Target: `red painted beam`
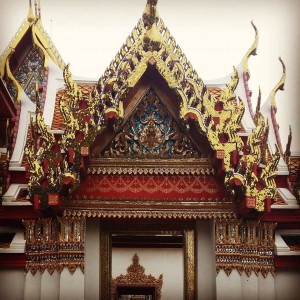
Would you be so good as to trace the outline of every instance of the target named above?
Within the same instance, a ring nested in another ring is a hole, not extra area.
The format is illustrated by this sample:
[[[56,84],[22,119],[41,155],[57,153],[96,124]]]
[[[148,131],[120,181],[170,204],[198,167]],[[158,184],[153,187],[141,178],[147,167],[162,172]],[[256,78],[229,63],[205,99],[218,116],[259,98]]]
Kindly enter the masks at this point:
[[[0,256],[0,267],[25,267],[26,262],[24,253],[4,253],[6,254],[1,253]]]
[[[276,222],[280,223],[279,222],[298,223],[299,225],[300,221],[300,210],[298,209],[293,210],[291,209],[285,210],[287,209],[281,209],[275,210],[273,209],[270,213],[261,215],[259,219],[262,221]]]
[[[33,209],[33,206],[4,206],[0,205],[0,219],[1,221],[5,220],[9,220],[28,219],[33,219],[37,218],[42,217],[41,213]]]
[[[279,269],[296,268],[300,268],[300,256],[279,256],[275,255],[274,260],[275,269]]]

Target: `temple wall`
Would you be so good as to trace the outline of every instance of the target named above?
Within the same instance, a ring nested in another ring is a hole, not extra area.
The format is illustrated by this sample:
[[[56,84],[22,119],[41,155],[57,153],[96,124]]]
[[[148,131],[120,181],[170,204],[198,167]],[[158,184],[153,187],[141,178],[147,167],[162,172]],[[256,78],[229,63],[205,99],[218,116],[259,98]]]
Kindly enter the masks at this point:
[[[1,268],[0,271],[0,299],[10,300],[23,299],[24,291],[24,269],[22,268]]]
[[[273,275],[269,273],[265,279],[261,274],[255,275],[254,271],[249,277],[243,272],[241,275],[234,269],[228,277],[222,269],[217,276],[216,280],[217,282],[217,300],[232,300],[236,299],[251,300],[275,300],[275,279]],[[283,299],[289,299],[288,297]]]
[[[223,270],[220,270],[220,271],[217,276],[216,280],[217,298],[219,300],[237,300],[242,299],[241,277],[236,270],[233,270],[229,277],[227,276]]]
[[[60,277],[60,289],[59,300],[70,300],[68,299],[77,300],[84,299],[84,275],[80,269],[76,269],[76,271],[72,274],[66,269],[64,269],[61,274]]]
[[[176,248],[156,248],[152,249],[146,248],[112,248],[112,274],[113,278],[118,276],[127,274],[127,267],[132,264],[132,258],[135,253],[139,256],[139,262],[145,269],[145,275],[151,275],[157,278],[163,273],[162,299],[182,300],[184,295],[183,258],[183,250]]]
[[[265,279],[260,273],[257,277],[253,272],[249,277],[244,273],[240,276],[237,271],[234,270],[228,277],[222,269],[217,276],[217,300],[232,300],[236,299],[251,300],[263,300],[267,299],[272,300],[295,300],[300,298],[300,291],[299,287],[300,277],[300,270],[277,270],[275,276],[269,274]]]
[[[276,271],[275,282],[275,286],[276,300],[295,300],[300,299],[300,270],[280,270]]]

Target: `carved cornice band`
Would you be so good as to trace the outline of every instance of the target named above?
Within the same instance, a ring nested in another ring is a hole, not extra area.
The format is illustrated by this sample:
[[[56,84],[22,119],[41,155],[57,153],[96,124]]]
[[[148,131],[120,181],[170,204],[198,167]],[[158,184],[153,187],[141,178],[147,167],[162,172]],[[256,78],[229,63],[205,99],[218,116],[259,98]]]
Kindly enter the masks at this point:
[[[206,159],[174,160],[159,160],[159,166],[158,164],[158,160],[144,159],[139,160],[123,159],[115,159],[111,160],[103,159],[93,159],[90,163],[87,172],[88,174],[109,175],[113,174],[124,175],[145,175],[149,174],[158,175],[174,175],[172,174],[181,175],[214,175],[215,173],[210,160]]]
[[[125,219],[145,219],[149,218],[156,219],[177,219],[175,220],[184,219],[191,219],[189,220],[204,219],[229,220],[237,218],[237,213],[232,211],[220,211],[216,210],[196,211],[187,211],[185,212],[181,210],[163,211],[156,210],[150,211],[112,211],[90,210],[64,210],[64,217],[92,217],[96,218]]]

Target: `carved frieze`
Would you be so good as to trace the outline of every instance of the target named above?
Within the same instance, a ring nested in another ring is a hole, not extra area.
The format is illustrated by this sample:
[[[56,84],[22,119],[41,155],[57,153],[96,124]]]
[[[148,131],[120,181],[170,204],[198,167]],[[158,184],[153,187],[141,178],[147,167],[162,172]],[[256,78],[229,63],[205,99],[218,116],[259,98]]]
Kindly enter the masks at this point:
[[[265,278],[270,273],[274,274],[274,258],[275,230],[276,224],[271,222],[247,221],[233,220],[221,221],[216,221],[216,225],[215,229],[216,235],[216,260],[217,272],[223,269],[228,277],[234,268],[240,273],[245,272],[249,277],[253,271],[257,276],[260,272]]]
[[[84,238],[85,218],[70,217],[63,217],[61,218],[46,218],[34,220],[24,220],[25,232],[26,248],[25,252],[26,256],[26,272],[30,271],[34,276],[36,272],[42,273],[46,270],[52,275],[55,270],[60,272],[66,267],[72,275],[78,267],[83,273],[84,269]]]

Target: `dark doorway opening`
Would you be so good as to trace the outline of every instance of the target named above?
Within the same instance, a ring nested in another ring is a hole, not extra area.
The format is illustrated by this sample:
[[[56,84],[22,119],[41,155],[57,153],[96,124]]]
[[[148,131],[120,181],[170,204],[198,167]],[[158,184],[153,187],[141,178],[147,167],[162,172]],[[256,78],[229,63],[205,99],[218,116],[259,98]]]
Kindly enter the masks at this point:
[[[118,287],[117,290],[117,300],[155,300],[155,288],[153,287]]]

